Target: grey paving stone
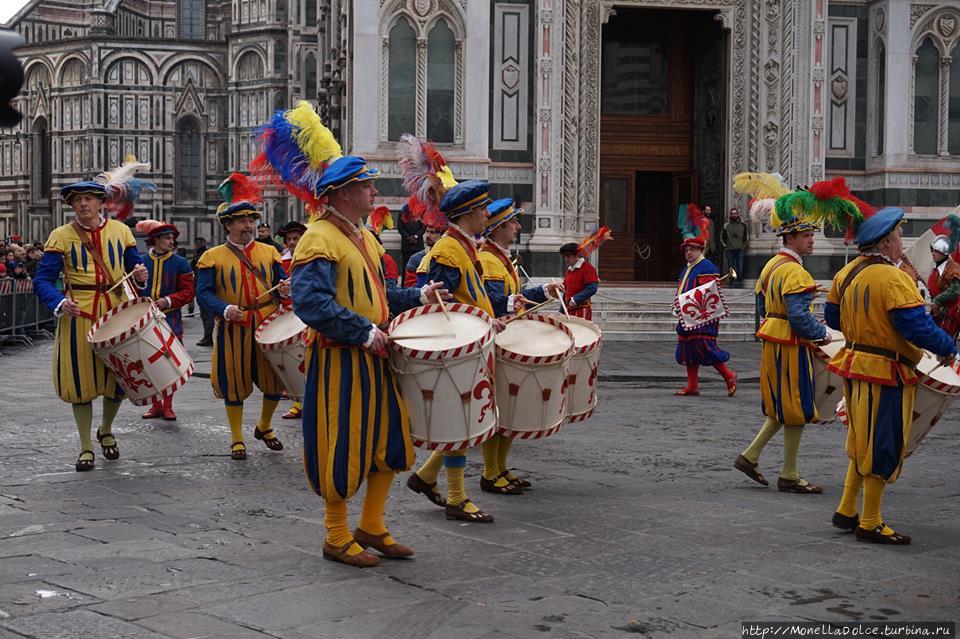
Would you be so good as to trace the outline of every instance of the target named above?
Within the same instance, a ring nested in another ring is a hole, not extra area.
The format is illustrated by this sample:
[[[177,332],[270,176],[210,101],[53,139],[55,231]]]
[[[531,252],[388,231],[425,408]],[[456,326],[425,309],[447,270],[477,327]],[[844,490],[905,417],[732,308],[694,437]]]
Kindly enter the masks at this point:
[[[260,639],[277,636],[264,633],[207,615],[195,612],[178,612],[174,614],[162,614],[137,620],[137,625],[180,639],[218,639],[222,638],[239,639]]]
[[[0,621],[0,628],[8,628],[26,637],[38,639],[75,639],[79,637],[109,637],[113,639],[169,639],[169,635],[154,632],[132,624],[86,610],[72,610],[59,613],[48,612],[16,619]]]
[[[0,608],[4,613],[1,618],[15,618],[23,616],[69,608],[75,608],[97,602],[92,597],[39,580],[19,582],[5,585],[0,596]]]

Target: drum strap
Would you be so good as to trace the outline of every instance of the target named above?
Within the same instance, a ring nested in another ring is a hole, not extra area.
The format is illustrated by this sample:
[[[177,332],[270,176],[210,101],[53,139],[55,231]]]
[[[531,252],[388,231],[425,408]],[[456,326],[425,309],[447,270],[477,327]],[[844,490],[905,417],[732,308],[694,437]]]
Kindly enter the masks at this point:
[[[448,228],[447,233],[458,242],[467,254],[469,259],[471,260],[478,276],[482,279],[483,275],[483,271],[482,266],[479,260],[477,251],[474,245],[461,235],[461,233],[456,229]]]
[[[769,283],[775,271],[779,268],[787,263],[795,260],[789,256],[782,256],[771,268],[764,279],[761,286],[761,291],[766,298],[767,296]],[[775,317],[773,314],[767,313],[766,317]]]
[[[338,215],[334,215],[327,211],[322,218],[328,220],[342,232],[354,245],[360,253],[370,273],[370,278],[373,282],[381,301],[381,305],[384,310],[385,315],[389,315],[389,306],[383,282],[380,277],[380,270],[376,265],[373,259],[370,255],[362,235],[355,226],[353,229],[348,227],[344,220]]]
[[[95,245],[87,231],[75,220],[71,223],[75,231],[80,238],[82,243],[86,249],[91,255],[95,263],[101,270],[104,274],[108,289],[114,285],[114,281],[102,257],[100,246]]]
[[[234,254],[241,263],[247,270],[251,271],[266,291],[271,288],[269,284],[260,269],[255,267],[246,254],[228,240],[225,244]],[[275,291],[270,295],[275,302],[268,302],[265,306],[271,303],[279,303],[279,296]],[[244,310],[253,310],[251,309],[241,309]]]
[[[839,297],[841,301],[844,294],[856,276],[867,267],[874,265],[888,263],[880,257],[870,256],[865,259],[855,266],[847,275],[844,279],[839,288]]]

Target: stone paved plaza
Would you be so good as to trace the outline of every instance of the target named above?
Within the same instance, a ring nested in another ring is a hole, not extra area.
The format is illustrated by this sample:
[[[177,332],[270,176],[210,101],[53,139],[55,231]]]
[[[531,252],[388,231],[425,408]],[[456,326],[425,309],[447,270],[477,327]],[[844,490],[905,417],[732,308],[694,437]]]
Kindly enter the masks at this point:
[[[728,400],[714,371],[704,372],[703,397],[673,397],[682,370],[669,360],[673,345],[606,343],[601,408],[590,422],[570,426],[546,441],[516,443],[511,461],[536,487],[522,496],[492,496],[479,491],[480,454],[471,452],[466,478],[472,498],[498,518],[492,526],[445,521],[442,511],[396,482],[386,517],[397,539],[417,549],[416,558],[361,571],[321,559],[323,504],[306,486],[300,461],[299,422],[274,421],[287,450],[275,454],[248,437],[249,460],[232,462],[222,405],[214,400],[207,379],[196,377],[175,397],[179,423],[142,422],[139,409],[126,403],[115,424],[123,459],[106,463],[97,449],[96,471],[74,473],[77,440],[68,406],[54,396],[49,376],[51,342],[39,342],[36,349],[5,349],[2,356],[0,490],[0,637],[254,638],[336,638],[737,637],[743,620],[955,620],[960,603],[960,493],[955,474],[959,449],[956,409],[949,412],[888,492],[883,507],[889,522],[916,540],[910,547],[886,548],[859,543],[829,526],[846,466],[840,425],[808,426],[801,454],[801,473],[826,489],[823,496],[791,495],[755,485],[731,466],[760,423],[756,344],[733,344],[734,364],[746,380],[735,398]],[[768,477],[776,477],[783,439],[776,437],[760,462]],[[188,340],[202,370],[210,351],[193,348],[197,320],[188,320]],[[257,395],[248,406],[248,434],[260,407]]]

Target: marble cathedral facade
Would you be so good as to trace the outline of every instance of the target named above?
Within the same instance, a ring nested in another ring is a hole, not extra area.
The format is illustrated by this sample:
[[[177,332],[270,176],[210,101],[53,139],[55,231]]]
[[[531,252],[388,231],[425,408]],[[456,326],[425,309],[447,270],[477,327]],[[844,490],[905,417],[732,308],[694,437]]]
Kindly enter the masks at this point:
[[[436,140],[458,179],[489,179],[497,196],[513,196],[525,209],[521,246],[533,275],[557,271],[556,247],[606,223],[616,227],[617,247],[600,251],[601,277],[624,280],[666,280],[650,263],[675,260],[675,203],[690,198],[721,212],[745,202],[729,189],[733,174],[745,170],[779,171],[792,186],[844,174],[861,196],[879,205],[905,205],[913,231],[957,205],[960,180],[960,55],[951,55],[960,33],[960,0],[449,0],[33,0],[7,25],[28,39],[20,51],[27,77],[19,107],[26,117],[18,130],[0,132],[0,234],[39,239],[65,215],[55,196],[59,185],[94,174],[132,153],[155,167],[150,177],[161,187],[139,211],[179,223],[188,242],[196,235],[218,237],[210,214],[217,201],[216,186],[228,172],[244,168],[255,150],[252,131],[273,110],[303,98],[313,100],[345,148],[385,171],[380,193],[397,210],[404,200],[396,163],[396,139],[405,131]],[[810,263],[819,277],[827,277],[844,259],[842,241],[827,237]],[[748,276],[773,249],[776,240],[761,224],[754,224]],[[298,205],[272,193],[264,216],[276,225],[300,214]]]

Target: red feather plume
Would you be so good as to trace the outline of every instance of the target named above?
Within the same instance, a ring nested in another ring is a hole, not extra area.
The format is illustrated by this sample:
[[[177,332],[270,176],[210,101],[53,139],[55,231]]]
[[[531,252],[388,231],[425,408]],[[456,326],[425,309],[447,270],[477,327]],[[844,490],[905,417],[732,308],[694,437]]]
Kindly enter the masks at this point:
[[[228,184],[229,192],[223,194],[230,204],[243,201],[258,204],[263,202],[261,187],[257,183],[246,175],[238,172],[233,172],[224,182]]]
[[[610,228],[606,226],[601,227],[579,242],[577,252],[578,257],[586,258],[603,243],[612,238],[612,234]]]
[[[388,207],[384,206],[378,206],[371,212],[368,218],[368,226],[373,229],[374,233],[379,234],[383,227],[386,219],[392,215]]]

